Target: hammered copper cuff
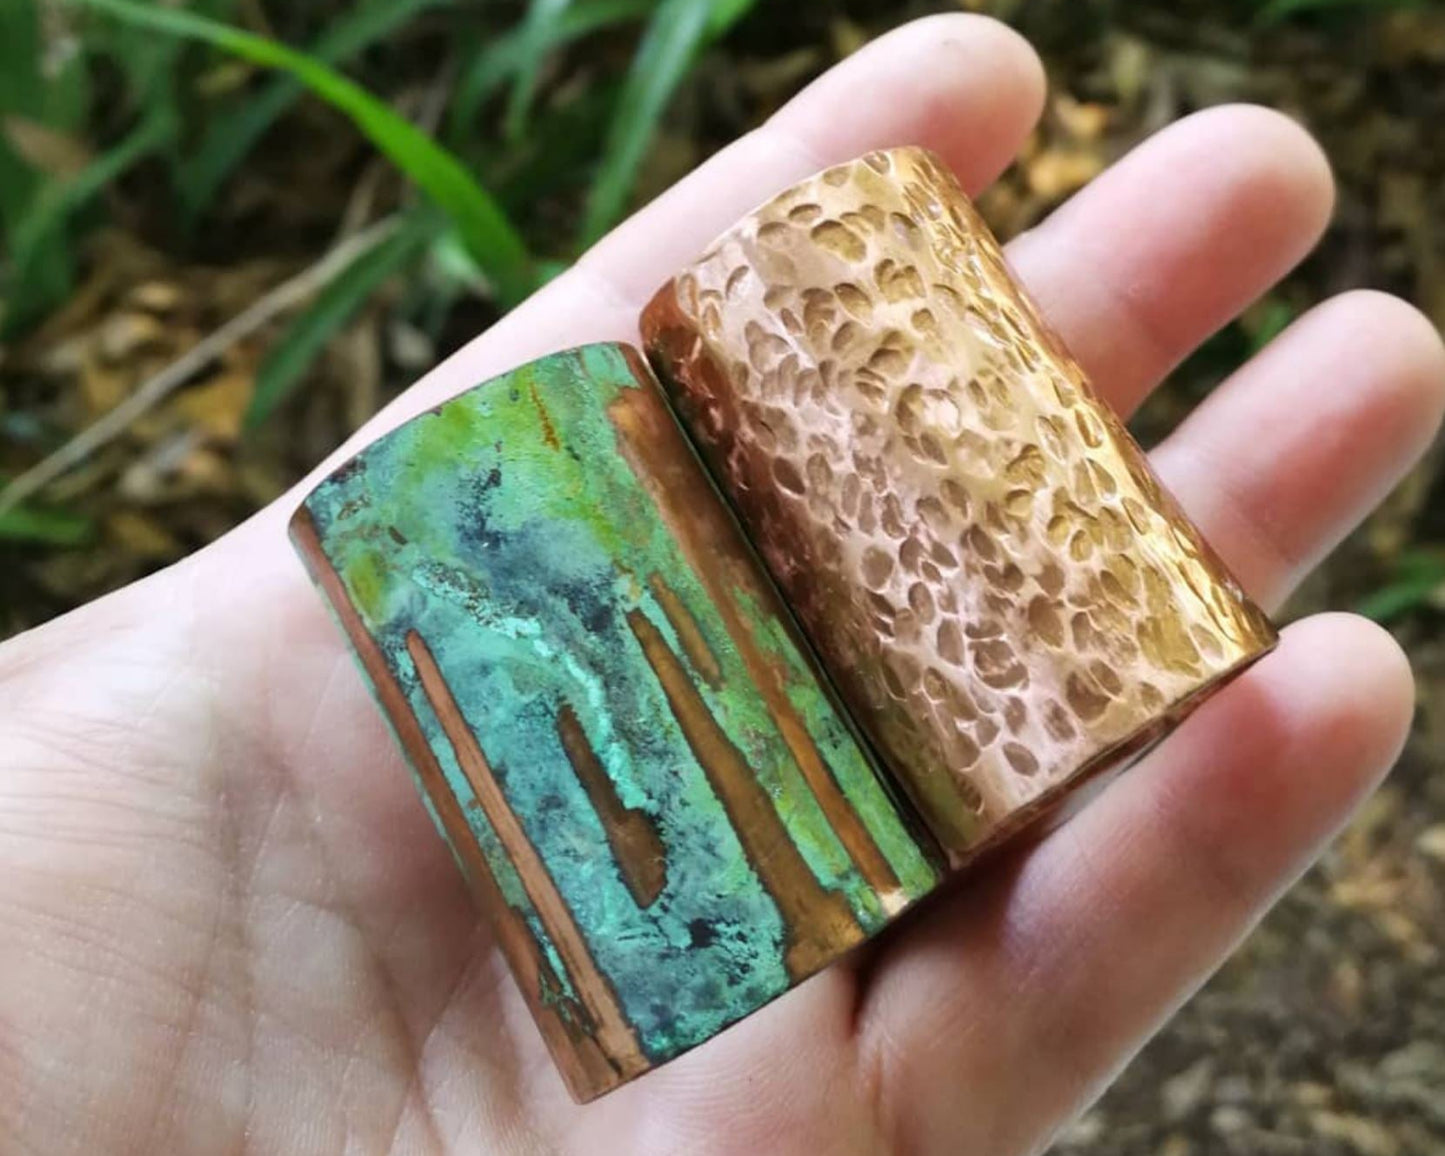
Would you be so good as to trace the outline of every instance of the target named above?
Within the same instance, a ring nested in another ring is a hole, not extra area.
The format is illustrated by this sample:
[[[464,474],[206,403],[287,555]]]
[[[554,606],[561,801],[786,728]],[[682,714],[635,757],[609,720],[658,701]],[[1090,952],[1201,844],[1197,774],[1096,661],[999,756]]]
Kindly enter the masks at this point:
[[[434,818],[493,924],[538,1024],[574,1096],[586,1100],[706,1039],[847,951],[937,884],[942,860],[849,727],[737,525],[683,436],[639,353],[601,344],[544,358],[476,388],[388,434],[338,470],[311,494],[291,524],[295,543],[340,620],[411,764]]]
[[[904,147],[840,165],[788,189],[732,228],[658,293],[642,317],[645,345],[673,404],[857,721],[955,862],[963,861],[1045,812],[1087,780],[1102,780],[1179,722],[1202,698],[1273,646],[1276,634],[1158,482],[1143,455],[1011,275],[997,243],[951,175],[928,152]]]

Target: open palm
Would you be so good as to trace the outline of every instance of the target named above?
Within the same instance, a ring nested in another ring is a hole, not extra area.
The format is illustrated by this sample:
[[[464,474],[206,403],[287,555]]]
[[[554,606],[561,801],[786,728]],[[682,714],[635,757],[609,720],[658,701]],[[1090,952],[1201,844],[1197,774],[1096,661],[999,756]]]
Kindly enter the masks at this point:
[[[1407,665],[1387,635],[1347,615],[1312,618],[1287,630],[1281,648],[1199,712],[1168,744],[1061,831],[956,884],[870,948],[683,1059],[584,1109],[572,1104],[335,631],[284,541],[289,498],[182,565],[0,648],[0,1151],[66,1153],[1027,1153],[1045,1144],[1227,952],[1393,760],[1413,706]],[[876,147],[916,142],[938,150],[975,192],[1004,168],[1039,114],[1044,84],[1036,57],[1012,32],[978,17],[919,21],[866,48],[604,241],[577,267],[431,375],[359,435],[359,443],[462,388],[544,352],[593,340],[633,338],[638,307],[663,278],[754,203],[809,172]],[[1010,248],[1017,271],[1115,406],[1127,413],[1171,366],[1305,254],[1330,214],[1331,179],[1316,146],[1282,116],[1239,106],[1200,114],[1158,135]],[[1445,401],[1445,353],[1428,321],[1381,294],[1353,293],[1319,306],[1226,384],[1153,455],[1159,472],[1259,601],[1276,605],[1303,571],[1373,504],[1432,437]]]

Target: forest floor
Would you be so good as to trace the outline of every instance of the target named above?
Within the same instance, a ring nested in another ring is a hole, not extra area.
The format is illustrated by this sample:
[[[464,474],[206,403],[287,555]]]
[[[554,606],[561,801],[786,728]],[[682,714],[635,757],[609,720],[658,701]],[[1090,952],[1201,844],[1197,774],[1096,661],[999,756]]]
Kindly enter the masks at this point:
[[[1229,963],[1127,1070],[1113,1090],[1060,1140],[1059,1152],[1165,1156],[1217,1153],[1403,1156],[1445,1152],[1445,616],[1445,455],[1438,449],[1304,587],[1285,617],[1326,609],[1370,609],[1409,649],[1421,685],[1417,727],[1396,774],[1317,867],[1287,895]],[[1146,444],[1171,427],[1211,386],[1305,308],[1342,289],[1370,285],[1406,295],[1445,326],[1445,11],[1440,6],[1336,13],[1266,25],[1249,20],[1243,0],[1142,5],[981,0],[968,6],[1006,17],[1041,48],[1054,90],[1044,124],[1018,165],[982,204],[1005,237],[1027,227],[1141,138],[1196,108],[1231,100],[1257,100],[1293,114],[1320,137],[1336,168],[1342,194],[1335,222],[1317,255],[1177,373],[1135,425]],[[232,347],[219,363],[45,493],[73,516],[77,533],[42,544],[0,541],[0,638],[39,622],[195,550],[280,493],[404,385],[492,318],[484,303],[463,304],[431,332],[396,318],[405,286],[381,298],[339,337],[283,415],[252,434],[241,423],[270,332]],[[385,185],[361,143],[324,110],[304,105],[273,132],[218,205],[209,247],[179,242],[161,226],[164,197],[132,181],[111,197],[108,226],[91,239],[84,280],[70,302],[0,359],[0,470],[31,464],[34,430],[64,440],[286,275],[316,260],[362,181]],[[644,174],[643,200],[758,120],[822,68],[887,27],[939,5],[824,0],[810,5],[761,5],[695,69],[671,111]],[[564,196],[555,212],[576,214]]]

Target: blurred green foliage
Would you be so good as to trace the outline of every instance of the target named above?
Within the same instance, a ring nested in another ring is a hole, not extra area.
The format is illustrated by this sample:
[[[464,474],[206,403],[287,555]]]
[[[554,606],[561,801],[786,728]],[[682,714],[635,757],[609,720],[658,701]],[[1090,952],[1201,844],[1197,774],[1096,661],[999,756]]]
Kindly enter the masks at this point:
[[[1398,8],[1421,7],[1435,0],[1260,0],[1258,20],[1262,23],[1273,23],[1298,14],[1334,9],[1361,8]]]
[[[238,0],[193,0],[183,6],[150,0],[7,0],[0,9],[0,228],[6,257],[0,272],[0,338],[20,334],[65,300],[73,287],[78,242],[99,217],[97,206],[107,188],[145,159],[164,164],[180,214],[193,230],[203,227],[209,207],[270,127],[307,91],[337,108],[443,212],[443,223],[411,221],[382,253],[359,256],[357,284],[319,300],[282,339],[252,418],[262,419],[305,376],[306,364],[366,301],[366,293],[440,245],[464,253],[502,306],[513,304],[622,217],[662,115],[699,53],[747,14],[757,0],[531,0],[518,20],[500,28],[475,18],[486,9],[457,0],[363,0],[355,4],[305,6],[327,17],[317,28],[300,13],[278,17],[304,37],[304,47],[293,47],[237,27]],[[429,14],[448,19],[461,33],[440,131],[429,134],[337,70]],[[582,110],[536,113],[538,79],[550,54],[583,37],[627,25],[637,28],[635,53],[619,75],[596,82]],[[544,238],[540,255],[529,249],[528,194],[580,160],[589,180],[583,215],[571,239]],[[191,97],[219,53],[276,72],[269,81],[244,84],[230,99],[195,102]],[[1259,18],[1277,21],[1316,9],[1415,2],[1419,0],[1253,0]],[[505,100],[497,139],[475,132],[477,116],[494,97]],[[516,196],[490,189],[485,173],[509,174]],[[94,136],[106,142],[92,152],[76,146],[66,158],[67,146]],[[487,139],[487,156],[467,143]]]
[[[183,238],[203,238],[229,185],[238,180],[257,146],[307,97],[327,102],[404,177],[411,189],[380,239],[288,321],[259,370],[245,425],[262,424],[306,379],[313,361],[386,284],[404,277],[415,314],[440,315],[463,293],[484,293],[501,309],[518,302],[608,230],[626,211],[668,105],[702,53],[756,7],[756,0],[327,0],[297,5],[258,5],[247,0],[0,0],[0,341],[25,335],[72,295],[85,239],[106,220],[107,191],[145,164],[145,188],[162,188]],[[1241,24],[1339,20],[1351,9],[1410,6],[1439,0],[1228,0]],[[386,63],[421,42],[436,52],[431,109],[365,88],[355,77],[391,76]],[[1277,302],[1245,327],[1233,326],[1200,355],[1234,363],[1258,349],[1292,319],[1291,308]],[[82,529],[64,513],[26,509],[0,524],[0,537],[60,544],[81,539]],[[587,60],[583,90],[574,100],[540,99],[551,61],[580,42],[603,47]],[[1386,617],[1437,584],[1424,564],[1401,577],[1375,612]],[[563,188],[579,209],[571,220],[543,208]],[[1082,11],[1060,9],[1061,28]]]
[[[307,92],[337,108],[425,196],[383,246],[365,253],[283,333],[260,379],[249,422],[261,422],[305,376],[309,363],[385,281],[426,259],[460,280],[484,286],[502,308],[516,303],[613,225],[625,212],[658,123],[698,54],[748,12],[756,0],[532,0],[519,21],[497,29],[477,19],[478,7],[459,0],[371,0],[332,7],[331,17],[298,48],[238,27],[236,0],[198,0],[183,7],[144,0],[10,0],[0,13],[0,228],[6,256],[0,275],[0,337],[13,338],[46,317],[73,290],[77,247],[96,222],[105,190],[143,160],[163,164],[181,216],[193,231],[203,228],[209,207],[267,131]],[[431,13],[461,30],[438,132],[428,132],[339,71],[364,52],[404,34],[410,24]],[[536,112],[537,80],[550,54],[582,37],[626,26],[636,26],[636,53],[617,76],[597,84],[582,111]],[[585,214],[571,237],[544,236],[538,253],[524,239],[539,232],[526,213],[529,190],[560,179],[562,166],[589,174]],[[244,84],[233,99],[196,102],[190,97],[227,55],[276,74],[268,81]],[[506,100],[501,134],[483,154],[475,120],[493,99]],[[66,163],[93,134],[109,142],[79,165]],[[509,178],[500,196],[487,185],[487,171]]]
[[[143,158],[173,139],[180,122],[176,88],[172,81],[180,53],[178,44],[127,26],[99,30],[92,36],[69,40],[58,52],[49,44],[41,19],[49,13],[35,0],[0,4],[0,115],[7,131],[0,135],[0,216],[7,257],[3,274],[4,310],[0,318],[0,336],[13,336],[66,298],[74,282],[74,220],[112,183]],[[101,60],[120,73],[130,124],[103,149],[79,163],[80,149],[67,156],[66,144],[81,137],[92,120],[92,106],[109,95],[94,91],[94,69]],[[220,9],[220,0],[198,3],[197,9]]]
[[[81,545],[92,539],[95,527],[92,520],[80,514],[65,510],[40,507],[25,507],[8,511],[0,515],[0,542],[15,541],[41,544],[60,547],[72,547]]]
[[[1441,598],[1445,593],[1445,553],[1437,549],[1418,548],[1402,552],[1393,562],[1393,572],[1385,583],[1363,600],[1357,608],[1359,612],[1383,624],[1389,624],[1403,617],[1411,611],[1425,604],[1441,605]]]

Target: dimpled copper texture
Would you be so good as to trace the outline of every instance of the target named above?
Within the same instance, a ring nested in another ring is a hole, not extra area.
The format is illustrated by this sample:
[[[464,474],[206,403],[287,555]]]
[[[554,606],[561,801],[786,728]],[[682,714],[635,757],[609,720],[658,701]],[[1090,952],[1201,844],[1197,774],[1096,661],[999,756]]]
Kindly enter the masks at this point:
[[[1013,278],[996,241],[942,163],[924,150],[878,152],[826,171],[788,190],[742,221],[660,291],[643,314],[643,338],[674,405],[859,723],[956,863],[972,856],[1119,769],[1171,728],[1212,689],[1272,648],[1277,635],[1156,479],[1141,452]]]

